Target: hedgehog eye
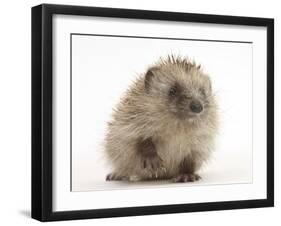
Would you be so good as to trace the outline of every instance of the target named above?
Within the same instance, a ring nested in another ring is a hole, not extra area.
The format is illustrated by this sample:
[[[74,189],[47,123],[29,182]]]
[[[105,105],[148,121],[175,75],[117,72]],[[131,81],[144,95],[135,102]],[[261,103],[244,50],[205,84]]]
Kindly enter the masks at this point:
[[[173,97],[176,96],[177,92],[177,89],[174,87],[172,87],[169,91],[169,96]]]

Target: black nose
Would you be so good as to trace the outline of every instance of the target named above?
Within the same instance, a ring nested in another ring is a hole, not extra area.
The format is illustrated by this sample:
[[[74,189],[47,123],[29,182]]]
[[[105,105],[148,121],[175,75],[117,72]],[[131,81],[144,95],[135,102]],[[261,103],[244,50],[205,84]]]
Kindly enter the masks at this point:
[[[203,108],[200,102],[198,101],[192,101],[190,104],[190,108],[192,112],[196,113],[200,113],[203,109]]]

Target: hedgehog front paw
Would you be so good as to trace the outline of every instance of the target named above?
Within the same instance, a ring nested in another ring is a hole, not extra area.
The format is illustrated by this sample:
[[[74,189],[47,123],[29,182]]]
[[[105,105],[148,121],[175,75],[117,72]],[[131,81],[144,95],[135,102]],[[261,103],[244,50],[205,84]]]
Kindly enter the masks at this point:
[[[192,182],[200,180],[201,178],[198,174],[192,173],[186,173],[184,174],[180,174],[173,178],[173,182]]]
[[[141,163],[142,168],[148,172],[150,178],[155,178],[157,179],[158,177],[166,172],[166,168],[164,167],[162,159],[157,155],[153,155],[148,157],[142,158]]]
[[[106,178],[107,181],[118,181],[123,180],[127,180],[129,179],[125,176],[118,175],[117,173],[111,173],[107,175]]]

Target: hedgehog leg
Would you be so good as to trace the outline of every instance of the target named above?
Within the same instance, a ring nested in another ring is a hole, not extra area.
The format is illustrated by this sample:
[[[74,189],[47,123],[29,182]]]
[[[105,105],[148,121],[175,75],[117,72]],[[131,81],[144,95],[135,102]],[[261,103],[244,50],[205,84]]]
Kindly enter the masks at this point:
[[[184,173],[186,174],[182,173],[184,174],[180,174],[173,178],[173,182],[192,182],[200,180],[201,178],[198,174],[192,173]]]
[[[106,177],[106,181],[115,181],[128,180],[128,177],[119,175],[116,173],[109,173]]]
[[[173,178],[173,182],[192,182],[197,181],[202,178],[197,174],[195,173],[197,168],[198,168],[198,165],[195,158],[191,158],[191,156],[187,157],[181,162],[181,163],[179,167],[179,174],[177,175]]]
[[[136,148],[137,146],[137,152],[140,157],[140,163],[141,171],[143,172],[139,173],[142,175],[143,179],[158,179],[166,173],[166,170],[163,164],[163,162],[160,156],[158,155],[156,147],[151,137],[150,138],[144,139],[140,139],[137,143]]]

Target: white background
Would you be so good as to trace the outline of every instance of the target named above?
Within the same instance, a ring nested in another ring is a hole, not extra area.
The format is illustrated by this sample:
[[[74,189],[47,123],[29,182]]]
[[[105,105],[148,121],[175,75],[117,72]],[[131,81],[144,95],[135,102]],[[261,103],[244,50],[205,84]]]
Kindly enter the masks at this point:
[[[35,220],[29,219],[30,209],[30,114],[30,7],[41,2],[32,0],[27,2],[22,1],[2,2],[1,24],[1,40],[0,44],[1,50],[1,80],[0,84],[1,116],[0,122],[1,140],[0,148],[2,155],[0,162],[1,169],[0,173],[1,183],[0,191],[1,203],[0,209],[1,215],[1,225],[22,225],[39,224]],[[279,163],[276,167],[276,208],[255,209],[181,214],[110,219],[78,221],[53,223],[63,225],[114,225],[118,224],[127,225],[152,225],[158,223],[169,225],[177,223],[186,223],[200,225],[210,224],[221,225],[253,224],[258,225],[264,225],[271,221],[278,221],[280,210],[280,174],[281,169]],[[184,1],[161,2],[151,1],[84,1],[47,1],[51,3],[61,3],[132,8],[149,9],[201,13],[224,14],[247,16],[275,17],[276,39],[276,63],[280,58],[280,41],[281,36],[279,27],[281,18],[277,1],[234,1],[194,1],[190,2]],[[276,150],[280,148],[280,118],[276,117]],[[281,95],[280,90],[276,90],[276,104]],[[275,75],[280,74],[280,66],[276,65]],[[276,115],[280,114],[280,103],[276,108]],[[276,159],[280,159],[280,153],[276,152]],[[277,75],[275,85],[280,83]]]
[[[147,185],[155,187],[157,183],[131,183],[109,182],[105,181],[105,176],[111,169],[105,160],[103,144],[106,128],[106,124],[109,120],[113,109],[127,88],[137,76],[137,72],[144,73],[150,65],[162,57],[166,57],[170,52],[184,56],[189,56],[202,64],[203,68],[210,76],[213,88],[219,107],[219,115],[220,127],[215,151],[209,163],[204,166],[201,171],[202,180],[195,183],[199,185],[216,184],[252,183],[252,108],[253,104],[252,95],[252,43],[240,43],[176,40],[167,40],[136,38],[88,36],[72,35],[72,42],[72,179],[72,191],[83,191],[99,189],[113,189],[143,187]],[[244,40],[242,35],[237,37],[232,37],[233,40]],[[167,181],[164,186],[176,185]],[[62,82],[64,87],[66,82]],[[187,29],[191,33],[190,29]]]

